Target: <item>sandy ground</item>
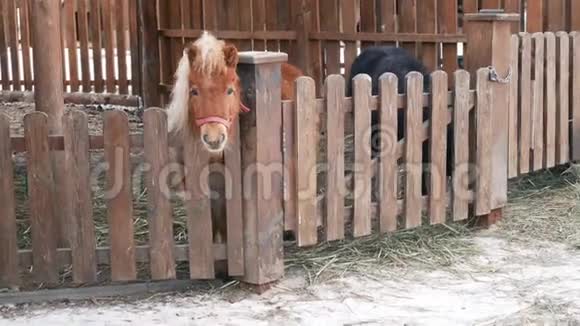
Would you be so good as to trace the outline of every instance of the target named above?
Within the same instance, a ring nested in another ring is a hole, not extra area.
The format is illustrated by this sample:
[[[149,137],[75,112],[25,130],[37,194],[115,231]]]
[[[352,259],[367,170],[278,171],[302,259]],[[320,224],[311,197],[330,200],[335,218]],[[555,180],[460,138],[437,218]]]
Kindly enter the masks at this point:
[[[473,239],[483,254],[446,270],[432,271],[412,270],[398,271],[383,279],[352,275],[309,286],[300,273],[292,273],[272,290],[260,296],[237,290],[212,295],[191,293],[187,294],[152,298],[135,302],[110,305],[67,306],[55,308],[40,308],[16,310],[0,321],[0,325],[72,325],[293,325],[580,325],[580,253],[559,244],[545,242],[531,246],[520,242],[511,242],[498,236],[492,231],[482,231]]]

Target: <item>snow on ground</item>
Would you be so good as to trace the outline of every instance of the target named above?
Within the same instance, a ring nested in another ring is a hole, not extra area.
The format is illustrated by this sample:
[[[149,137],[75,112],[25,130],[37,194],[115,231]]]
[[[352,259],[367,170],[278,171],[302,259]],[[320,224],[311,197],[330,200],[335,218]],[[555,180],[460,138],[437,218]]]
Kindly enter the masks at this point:
[[[580,252],[567,249],[563,245],[547,243],[532,246],[508,241],[494,235],[493,231],[484,231],[473,239],[482,251],[481,256],[473,258],[473,262],[447,270],[432,271],[408,270],[382,280],[356,275],[352,275],[308,287],[299,273],[292,273],[272,290],[260,296],[237,290],[216,295],[190,293],[186,295],[152,298],[136,302],[113,305],[68,306],[59,308],[24,309],[0,321],[0,325],[78,326],[99,325],[300,325],[558,325],[580,325]]]

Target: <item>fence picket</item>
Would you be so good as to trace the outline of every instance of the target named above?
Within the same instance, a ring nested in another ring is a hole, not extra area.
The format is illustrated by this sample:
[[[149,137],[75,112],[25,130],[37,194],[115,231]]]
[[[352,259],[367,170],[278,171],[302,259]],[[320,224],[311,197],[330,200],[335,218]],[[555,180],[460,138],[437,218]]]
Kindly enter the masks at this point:
[[[3,90],[10,90],[11,80],[9,72],[8,47],[7,38],[6,20],[7,14],[7,2],[3,1],[0,1],[0,67],[2,79],[1,81]]]
[[[21,87],[22,77],[20,73],[19,41],[17,21],[16,20],[17,15],[16,8],[16,1],[8,1],[6,11],[7,33],[8,31],[7,37],[10,48],[10,60],[11,64],[12,80],[13,90],[20,91]]]
[[[88,121],[86,113],[77,110],[68,112],[63,118],[64,134],[65,169],[67,173],[65,194],[67,206],[66,210],[70,233],[68,237],[72,252],[72,265],[73,282],[78,283],[89,283],[97,281],[96,249],[95,230],[93,222],[92,197],[90,185],[90,162]]]
[[[90,18],[91,30],[91,43],[93,63],[94,81],[94,88],[96,92],[101,92],[104,90],[103,71],[102,56],[101,52],[102,47],[101,24],[101,0],[91,0],[90,6],[91,20]]]
[[[283,136],[284,152],[283,150],[284,173],[284,215],[284,230],[288,231],[289,230],[297,231],[297,192],[296,190],[297,174],[296,170],[298,165],[296,159],[297,152],[295,146],[295,130],[296,132],[294,118],[296,102],[284,101],[282,104]]]
[[[534,40],[534,53],[535,57],[534,68],[533,92],[532,113],[532,138],[533,160],[533,170],[536,171],[543,168],[544,158],[544,66],[545,42],[543,33],[538,32],[533,34],[532,37]]]
[[[407,102],[405,124],[405,180],[406,184],[405,189],[405,199],[404,208],[406,223],[406,228],[414,228],[421,225],[422,202],[421,188],[422,176],[422,143],[421,134],[423,106],[422,96],[423,92],[423,76],[416,72],[411,72],[406,76],[407,90]]]
[[[370,211],[371,203],[371,186],[372,172],[370,147],[371,141],[371,111],[370,104],[372,84],[370,76],[363,74],[358,74],[353,80],[354,128],[354,162],[355,164],[353,173],[354,179],[354,212],[353,233],[355,237],[362,237],[370,234],[372,230]]]
[[[341,4],[342,24],[343,31],[346,33],[356,33],[357,29],[356,8],[356,0],[343,0]],[[350,76],[351,66],[355,59],[357,55],[357,43],[350,41],[345,41],[344,54],[344,76]]]
[[[123,94],[128,94],[127,65],[127,47],[126,49],[127,41],[126,35],[128,26],[128,0],[115,0],[116,6],[116,15],[115,19],[116,25],[116,41],[117,39],[116,50],[118,78],[119,93]]]
[[[544,164],[545,168],[550,168],[555,165],[556,143],[556,94],[556,41],[555,34],[551,32],[546,32],[544,35],[546,44],[545,53],[545,60],[546,64],[545,71],[544,119],[545,123],[544,135],[545,143],[545,159]]]
[[[519,173],[524,174],[529,173],[531,166],[531,151],[533,138],[532,137],[532,121],[533,117],[532,112],[532,96],[533,92],[532,85],[532,41],[530,33],[521,33],[522,44],[521,55],[520,90],[519,123],[520,127],[519,132]]]
[[[77,0],[78,6],[78,35],[80,46],[81,67],[82,85],[82,92],[91,92],[91,77],[90,68],[89,45],[89,30],[87,12],[87,0]]]
[[[442,34],[455,34],[458,30],[458,1],[454,0],[439,0],[437,10],[438,8],[438,18],[439,22],[438,26],[439,28],[438,32]],[[447,73],[449,78],[449,86],[452,87],[454,80],[454,73],[458,68],[457,44],[442,44],[443,56],[442,60],[443,68]]]
[[[79,83],[78,66],[77,46],[76,37],[76,20],[75,9],[76,0],[66,0],[64,3],[63,20],[64,18],[63,31],[63,37],[66,41],[65,45],[68,50],[67,54],[69,71],[70,89],[73,92],[79,91],[80,81]]]
[[[163,109],[151,108],[145,111],[143,116],[144,132],[145,158],[150,167],[147,177],[149,224],[150,226],[149,233],[151,265],[150,263],[151,277],[155,280],[172,279],[176,278],[175,263],[173,251],[174,244],[172,218],[172,210],[169,195],[165,190],[167,180],[162,179],[164,170],[169,162],[167,123],[167,114]]]
[[[491,88],[489,82],[489,70],[486,68],[480,68],[477,72],[477,96],[476,115],[477,119],[476,123],[477,127],[476,172],[475,211],[476,216],[481,216],[490,213],[491,209],[491,140],[492,136],[491,97]]]
[[[466,220],[469,216],[469,202],[467,198],[467,194],[469,190],[469,138],[465,136],[470,134],[470,100],[469,96],[470,88],[470,74],[464,70],[459,70],[455,72],[455,91],[453,117],[454,127],[454,153],[453,186],[452,190],[453,196],[452,202],[453,204],[453,219],[456,221]]]
[[[327,125],[326,146],[328,170],[327,169],[326,200],[326,241],[339,240],[344,238],[344,187],[345,183],[344,176],[344,125],[345,115],[343,105],[345,94],[345,79],[340,75],[330,75],[326,80],[326,120]]]
[[[127,114],[122,111],[105,111],[103,125],[105,158],[109,167],[107,174],[107,213],[110,231],[109,236],[111,251],[111,277],[113,281],[130,281],[136,278],[135,250],[133,224],[132,186],[131,182],[129,128]]]
[[[103,25],[103,39],[105,51],[105,81],[106,91],[109,93],[116,93],[116,87],[114,55],[114,14],[115,12],[113,4],[113,0],[102,0],[102,11],[103,15],[102,19]]]
[[[558,51],[559,55],[557,59],[558,65],[557,70],[558,80],[556,84],[558,88],[556,121],[556,160],[557,164],[564,164],[568,162],[570,155],[569,134],[570,92],[570,42],[570,37],[568,33],[564,32],[557,32],[558,44]]]
[[[14,182],[11,144],[10,137],[10,118],[3,113],[0,113],[0,171],[2,171],[2,176],[0,179],[0,288],[5,287],[18,286],[20,283],[18,268],[19,262],[18,256],[17,233],[15,210]]]
[[[509,106],[508,121],[508,177],[511,178],[518,176],[518,110],[519,100],[518,96],[519,92],[519,61],[520,39],[519,35],[512,35],[511,44],[511,67],[515,67],[512,70],[512,75],[509,87],[510,101]]]
[[[22,54],[22,63],[24,82],[25,90],[31,91],[33,85],[32,72],[31,47],[30,20],[31,10],[29,1],[25,0],[20,2],[20,34]]]
[[[25,137],[27,154],[28,190],[30,210],[30,220],[32,232],[32,243],[34,274],[36,281],[57,284],[59,276],[56,257],[57,241],[55,214],[55,186],[48,142],[48,135],[47,114],[40,112],[28,113],[24,118]]]
[[[572,160],[580,160],[580,32],[572,32],[573,44],[573,57],[572,84],[571,88],[572,92],[572,138],[572,144],[573,148],[572,155]]]
[[[430,178],[429,210],[430,220],[432,224],[440,224],[445,223],[446,215],[447,193],[446,159],[447,157],[447,130],[448,104],[447,88],[448,82],[447,74],[443,71],[435,71],[431,76],[431,95],[432,99],[430,125],[430,155],[431,159]]]
[[[231,144],[225,153],[226,179],[226,187],[225,192],[228,196],[226,209],[227,219],[227,244],[228,274],[231,276],[243,276],[245,271],[244,252],[244,232],[243,207],[242,196],[243,192],[242,183],[241,144],[239,120],[232,126],[234,129],[230,140]]]
[[[297,227],[298,246],[304,246],[316,245],[317,241],[317,190],[316,167],[316,158],[318,150],[318,143],[317,112],[315,104],[315,87],[314,80],[309,77],[301,77],[296,80],[296,86],[295,101],[296,105],[295,116],[295,137],[296,159],[299,163],[296,167],[296,175],[297,179],[296,190],[298,221]]]
[[[320,10],[325,13],[325,19],[320,19],[320,27],[321,31],[336,32],[340,32],[339,7],[338,9],[339,3],[335,0],[320,0]],[[338,41],[329,41],[325,43],[326,71],[327,75],[336,74],[340,74],[340,45]]]
[[[437,2],[441,2],[441,0],[421,0],[417,2],[417,16],[421,18],[417,20],[417,33],[436,34],[438,25],[437,16]],[[424,42],[419,44],[420,52],[419,57],[421,61],[430,71],[434,71],[439,67],[438,64],[439,59],[438,44],[433,42]]]
[[[398,95],[397,92],[398,79],[396,75],[392,73],[387,73],[380,77],[380,105],[381,137],[380,141],[381,147],[380,166],[380,170],[379,174],[380,178],[380,213],[379,228],[381,233],[397,231],[397,214],[398,210],[397,193],[398,170],[396,150],[398,130],[397,132]]]
[[[213,242],[211,207],[209,196],[202,187],[209,184],[209,175],[203,172],[209,166],[209,153],[203,148],[201,142],[197,141],[188,133],[184,133],[183,137],[184,141],[185,175],[186,197],[185,204],[187,212],[187,228],[189,244],[189,259],[190,277],[193,279],[211,279],[215,277],[214,265]]]
[[[408,0],[406,1],[399,1],[399,31],[402,33],[417,33],[417,1],[426,1],[424,0]],[[400,48],[401,47],[409,51],[411,55],[415,55],[417,47],[415,42],[405,42],[400,44]]]

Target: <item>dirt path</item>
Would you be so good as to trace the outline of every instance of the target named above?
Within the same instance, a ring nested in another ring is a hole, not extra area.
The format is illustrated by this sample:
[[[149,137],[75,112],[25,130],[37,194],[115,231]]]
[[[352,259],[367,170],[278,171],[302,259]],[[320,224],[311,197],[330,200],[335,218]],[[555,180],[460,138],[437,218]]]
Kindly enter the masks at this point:
[[[446,271],[425,272],[420,270],[397,272],[384,280],[352,275],[308,287],[300,274],[290,275],[273,290],[261,296],[253,295],[236,290],[216,295],[192,295],[154,298],[133,303],[107,306],[94,306],[34,309],[1,321],[0,325],[80,325],[313,325],[540,325],[553,324],[580,325],[580,252],[569,249],[563,245],[546,242],[531,246],[498,237],[493,231],[484,231],[473,239],[483,254]]]

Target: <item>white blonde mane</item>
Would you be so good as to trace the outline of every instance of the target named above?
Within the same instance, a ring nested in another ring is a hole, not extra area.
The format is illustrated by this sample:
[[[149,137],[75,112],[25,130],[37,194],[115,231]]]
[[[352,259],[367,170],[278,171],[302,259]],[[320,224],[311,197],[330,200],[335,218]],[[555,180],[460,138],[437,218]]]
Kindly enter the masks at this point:
[[[201,37],[195,41],[194,45],[198,51],[194,61],[190,66],[189,57],[186,50],[184,50],[176,71],[174,75],[175,83],[171,93],[171,99],[167,110],[168,120],[168,129],[170,133],[178,133],[187,128],[188,128],[188,106],[190,90],[189,83],[189,76],[192,68],[206,75],[209,75],[225,66],[225,62],[223,49],[225,44],[223,40],[218,40],[215,36],[206,31],[204,31]]]

